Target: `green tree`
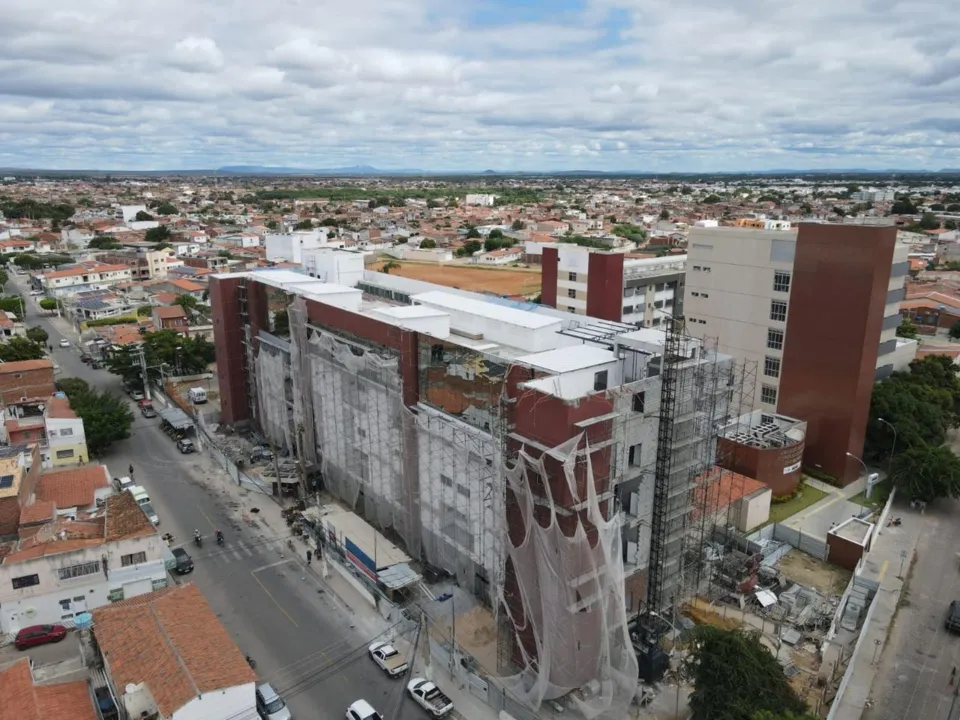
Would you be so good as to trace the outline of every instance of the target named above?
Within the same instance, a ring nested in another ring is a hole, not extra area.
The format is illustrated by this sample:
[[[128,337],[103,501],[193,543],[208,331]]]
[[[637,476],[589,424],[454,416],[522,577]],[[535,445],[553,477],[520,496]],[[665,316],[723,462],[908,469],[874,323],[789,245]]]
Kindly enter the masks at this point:
[[[163,216],[167,216],[174,215],[178,214],[178,210],[174,205],[167,201],[166,201],[159,204],[156,209],[157,214]]]
[[[660,216],[659,216],[661,220],[669,220],[670,216],[670,211],[665,208],[661,211]]]
[[[136,213],[135,217],[135,221],[153,221],[154,217],[146,211],[141,210]]]
[[[426,238],[420,242],[419,249],[432,249],[436,248],[436,241],[430,238]]]
[[[478,230],[474,227],[470,227],[466,235],[468,239],[480,238],[481,236]]]
[[[268,229],[275,230],[278,228],[278,224],[276,220],[268,220],[265,224]]]
[[[934,211],[941,212],[945,210],[945,207],[943,203],[934,203],[929,206],[929,210]]]
[[[915,339],[918,335],[918,328],[909,318],[903,318],[899,326],[897,327],[896,334],[899,337],[910,339]]]
[[[40,300],[39,305],[41,309],[49,311],[55,310],[62,305],[59,301],[53,298],[45,297]]]
[[[175,305],[179,305],[184,311],[187,314],[188,318],[192,316],[193,312],[198,307],[198,301],[192,295],[186,294],[182,294],[177,296],[174,302]]]
[[[72,386],[72,392],[64,390],[68,395],[71,407],[83,422],[87,447],[92,456],[99,456],[115,442],[128,438],[134,417],[126,400],[117,394],[93,389],[76,384]],[[64,382],[75,379],[66,379],[58,384],[62,387]]]
[[[4,270],[0,268],[0,291],[4,287],[9,280],[8,273]]]
[[[710,194],[704,198],[701,202],[704,204],[715,204],[720,203],[721,199],[718,195],[714,194]]]
[[[26,337],[30,340],[41,345],[46,343],[49,338],[48,332],[43,328],[39,326],[36,326],[26,329]]]
[[[960,339],[960,321],[956,321],[949,329],[949,334],[950,338],[955,339]]]
[[[693,650],[684,662],[684,672],[693,680],[695,689],[690,696],[690,706],[697,718],[713,720],[753,720],[757,714],[765,711],[776,714],[806,712],[806,706],[790,685],[779,662],[761,642],[759,633],[740,630],[725,630],[707,625],[696,628],[691,646]]]
[[[85,380],[78,378],[72,378],[68,377],[57,380],[55,385],[58,390],[66,393],[68,397],[72,397],[74,394],[91,390],[90,386]]]
[[[917,214],[918,210],[917,206],[913,203],[909,197],[905,196],[895,201],[891,208],[891,213],[898,215],[913,215]]]
[[[892,461],[890,475],[895,485],[907,498],[929,501],[944,497],[956,498],[960,497],[960,460],[949,447],[920,445],[899,453]]]
[[[148,229],[145,234],[144,238],[146,242],[156,244],[161,244],[169,240],[172,234],[168,227],[163,225],[157,227]]]
[[[88,249],[118,249],[123,246],[112,237],[108,236],[96,236],[90,240],[88,244]]]
[[[944,220],[944,228],[948,230],[955,230],[958,228],[958,224],[956,220],[950,219]]]
[[[500,249],[505,245],[502,238],[489,237],[484,241],[483,248],[488,252],[494,251]]]
[[[147,362],[149,380],[159,380],[162,374],[178,372],[182,375],[192,375],[206,372],[208,365],[215,360],[215,350],[213,345],[203,337],[186,337],[174,330],[163,330],[144,334],[142,340],[144,355]],[[106,366],[109,371],[122,377],[126,383],[132,384],[140,382],[141,371],[138,352],[131,346],[124,346],[111,353],[106,359]]]
[[[947,204],[946,211],[951,212],[960,212],[960,203],[952,203],[948,205]]]
[[[488,234],[488,238],[492,240],[500,240],[503,238],[503,234],[501,230],[497,228],[495,228]]]
[[[525,229],[526,226],[523,220],[517,219],[512,222],[511,229],[515,231],[519,231]]]
[[[16,337],[12,337],[7,342],[0,344],[0,361],[5,362],[14,362],[18,361],[40,359],[45,356],[45,346],[26,338]]]
[[[388,260],[382,267],[379,271],[385,274],[389,274],[392,270],[401,269],[401,264],[393,260]]]
[[[463,248],[466,254],[471,255],[483,249],[483,244],[476,240],[469,240],[464,244]]]
[[[298,222],[294,227],[295,230],[308,230],[312,229],[313,225],[311,219],[305,219]]]
[[[938,229],[940,226],[939,220],[935,214],[930,212],[926,212],[921,215],[919,223],[920,227],[926,230]]]

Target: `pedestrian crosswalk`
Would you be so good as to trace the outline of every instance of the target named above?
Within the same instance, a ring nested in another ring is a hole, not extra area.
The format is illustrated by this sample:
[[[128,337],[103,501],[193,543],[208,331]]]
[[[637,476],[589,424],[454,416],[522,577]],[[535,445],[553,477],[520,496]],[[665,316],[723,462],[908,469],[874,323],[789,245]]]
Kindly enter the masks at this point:
[[[197,566],[209,564],[216,564],[220,565],[241,562],[247,563],[255,559],[261,563],[264,557],[268,557],[275,552],[272,544],[251,544],[241,541],[229,542],[222,546],[213,545],[208,547],[206,543],[202,549],[194,549],[193,558]]]

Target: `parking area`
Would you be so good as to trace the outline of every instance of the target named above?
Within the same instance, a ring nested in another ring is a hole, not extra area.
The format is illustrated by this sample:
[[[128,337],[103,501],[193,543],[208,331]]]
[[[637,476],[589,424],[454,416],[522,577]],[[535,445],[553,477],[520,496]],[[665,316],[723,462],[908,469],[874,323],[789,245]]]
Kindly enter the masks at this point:
[[[31,659],[35,668],[43,674],[53,677],[58,677],[62,674],[71,672],[82,666],[78,634],[71,630],[61,642],[38,646],[21,651],[16,649],[12,643],[0,648],[0,666],[5,666],[26,657]]]

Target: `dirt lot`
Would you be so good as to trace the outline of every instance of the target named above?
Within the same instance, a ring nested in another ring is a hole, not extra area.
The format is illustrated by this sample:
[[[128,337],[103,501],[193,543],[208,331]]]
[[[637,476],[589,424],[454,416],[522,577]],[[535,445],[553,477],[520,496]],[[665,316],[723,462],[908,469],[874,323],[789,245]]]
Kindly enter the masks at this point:
[[[540,270],[520,268],[513,269],[499,268],[470,267],[462,265],[417,263],[399,260],[400,268],[391,270],[391,274],[418,280],[475,292],[487,292],[499,295],[534,296],[540,292]],[[367,269],[378,270],[384,266],[382,262],[367,266]]]
[[[780,572],[788,578],[798,583],[816,589],[818,592],[841,596],[853,573],[845,569],[825,563],[798,550],[792,550],[779,560],[778,567]]]

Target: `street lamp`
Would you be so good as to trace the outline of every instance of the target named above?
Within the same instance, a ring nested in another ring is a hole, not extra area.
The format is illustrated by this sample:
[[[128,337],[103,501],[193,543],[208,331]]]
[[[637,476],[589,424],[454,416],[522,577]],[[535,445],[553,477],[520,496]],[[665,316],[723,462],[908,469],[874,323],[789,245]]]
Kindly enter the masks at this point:
[[[851,458],[856,459],[860,463],[864,470],[865,477],[869,477],[869,472],[863,460],[859,457],[847,451],[846,455]]]
[[[893,443],[892,444],[888,464],[888,475],[892,464],[892,460],[895,453],[895,449],[897,441],[898,434],[896,429],[894,425],[888,421],[882,418],[877,418],[877,421],[886,425],[893,431],[894,435]]]

